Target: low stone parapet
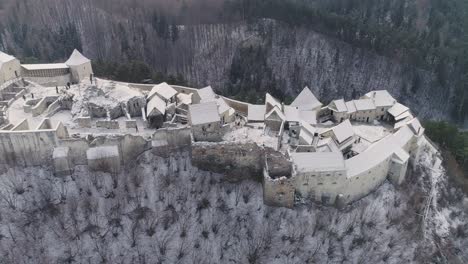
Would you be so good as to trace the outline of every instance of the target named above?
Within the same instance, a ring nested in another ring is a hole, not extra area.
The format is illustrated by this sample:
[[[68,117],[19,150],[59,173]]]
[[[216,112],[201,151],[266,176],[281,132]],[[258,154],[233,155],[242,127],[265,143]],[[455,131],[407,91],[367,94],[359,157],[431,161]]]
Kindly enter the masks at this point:
[[[91,117],[79,117],[75,119],[75,121],[78,125],[79,127],[84,128],[91,128],[92,124],[92,120]]]
[[[119,129],[120,127],[119,123],[118,121],[100,120],[96,122],[96,127],[98,128],[115,129]]]

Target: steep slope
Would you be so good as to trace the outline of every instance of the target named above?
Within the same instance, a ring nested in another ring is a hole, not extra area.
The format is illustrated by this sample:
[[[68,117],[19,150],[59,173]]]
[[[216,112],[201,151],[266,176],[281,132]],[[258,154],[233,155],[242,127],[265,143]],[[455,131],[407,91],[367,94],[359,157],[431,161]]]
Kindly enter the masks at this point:
[[[280,97],[291,97],[297,94],[303,86],[307,85],[325,101],[338,97],[350,98],[374,89],[388,89],[399,100],[410,105],[423,118],[448,118],[454,109],[451,98],[456,98],[454,80],[442,85],[439,74],[429,68],[425,70],[407,63],[396,50],[391,58],[392,51],[381,52],[387,56],[378,55],[364,44],[330,34],[332,37],[314,31],[314,27],[299,24],[293,25],[273,19],[256,18],[255,13],[252,20],[247,20],[218,17],[218,8],[207,8],[206,12],[213,14],[196,22],[176,15],[185,13],[174,7],[171,11],[172,15],[162,16],[162,9],[144,9],[144,0],[132,4],[127,1],[116,2],[114,6],[105,5],[108,1],[77,0],[73,1],[43,0],[20,0],[10,7],[8,12],[2,19],[4,25],[0,40],[0,48],[23,57],[35,57],[42,61],[64,59],[74,47],[81,48],[88,57],[114,61],[142,60],[153,66],[158,71],[183,76],[191,86],[211,85],[221,92],[258,101],[258,95],[267,90]],[[384,14],[368,19],[374,23],[382,23]],[[347,10],[325,5],[325,7],[339,14]],[[427,23],[424,15],[419,15],[421,25]],[[321,1],[315,1],[319,5],[324,5]],[[127,12],[117,12],[123,9]]]
[[[20,168],[0,168],[0,206],[2,214],[0,221],[0,263],[79,263],[83,262],[100,263],[324,263],[462,263],[468,256],[466,251],[468,218],[466,212],[468,199],[457,189],[449,184],[432,150],[427,149],[415,169],[410,171],[404,185],[399,190],[387,182],[370,195],[342,210],[314,205],[304,205],[291,209],[263,206],[261,183],[254,182],[229,183],[220,175],[198,170],[192,166],[189,152],[172,153],[167,159],[155,156],[152,151],[145,152],[125,171],[116,175],[89,171],[87,166],[76,166],[72,177],[56,178],[48,167]]]

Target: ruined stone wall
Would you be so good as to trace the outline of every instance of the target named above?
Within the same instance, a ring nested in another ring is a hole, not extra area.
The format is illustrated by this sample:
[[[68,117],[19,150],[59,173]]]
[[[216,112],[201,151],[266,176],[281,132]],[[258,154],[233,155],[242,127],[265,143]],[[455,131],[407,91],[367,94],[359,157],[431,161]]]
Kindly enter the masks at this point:
[[[128,164],[136,160],[137,157],[145,151],[151,149],[151,141],[140,136],[126,135],[106,135],[102,136],[85,138],[72,138],[61,140],[59,145],[62,147],[70,147],[70,158],[74,165],[87,165],[86,151],[91,147],[112,146],[118,146],[122,164]]]
[[[118,121],[110,120],[99,120],[96,122],[96,126],[97,128],[114,129],[118,129],[120,128],[119,123]]]
[[[164,129],[160,129],[156,131],[153,135],[151,144],[153,153],[158,156],[167,157],[171,152],[190,147],[192,143],[191,132],[190,128],[166,128]]]
[[[65,74],[65,75],[50,77],[29,77],[31,76],[24,77],[25,79],[36,83],[47,87],[60,86],[64,86],[69,82],[71,82],[71,74]]]
[[[45,130],[41,131],[0,131],[0,164],[5,164],[25,166],[37,166],[46,164],[50,164],[53,148],[59,144],[59,138],[55,130]]]
[[[246,179],[254,179],[259,181],[262,180],[264,159],[264,149],[253,143],[247,143],[243,144],[223,142],[219,143],[197,142],[192,144],[192,164],[202,170],[225,174],[226,180],[233,181],[238,181]]]
[[[294,206],[295,189],[294,186],[293,179],[285,177],[282,177],[274,179],[270,178],[266,170],[264,170],[263,191],[263,196],[264,204],[271,206],[277,206],[291,208]]]
[[[36,105],[31,108],[31,112],[33,116],[34,117],[40,115],[45,112],[52,103],[58,99],[58,96],[47,96],[43,98],[36,104]]]
[[[214,122],[209,124],[198,125],[192,126],[192,130],[193,136],[195,141],[199,141],[218,142],[222,141],[222,138],[229,128],[229,126],[223,126],[218,122]]]

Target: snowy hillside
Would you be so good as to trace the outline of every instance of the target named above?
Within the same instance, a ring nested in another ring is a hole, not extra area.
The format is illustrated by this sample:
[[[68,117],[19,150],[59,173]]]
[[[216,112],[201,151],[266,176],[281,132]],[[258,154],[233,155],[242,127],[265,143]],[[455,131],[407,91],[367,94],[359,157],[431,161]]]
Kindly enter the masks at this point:
[[[466,263],[468,257],[466,233],[468,200],[455,187],[451,187],[433,151],[427,148],[418,166],[411,172],[404,187],[396,190],[391,183],[386,183],[369,196],[341,210],[315,205],[302,205],[295,209],[275,208],[263,205],[261,183],[248,181],[233,183],[223,182],[223,176],[201,171],[191,166],[188,152],[177,153],[166,159],[152,155],[151,151],[145,152],[134,164],[118,175],[89,172],[86,166],[77,166],[72,177],[56,179],[49,168],[3,168],[0,185],[0,263],[429,263]]]

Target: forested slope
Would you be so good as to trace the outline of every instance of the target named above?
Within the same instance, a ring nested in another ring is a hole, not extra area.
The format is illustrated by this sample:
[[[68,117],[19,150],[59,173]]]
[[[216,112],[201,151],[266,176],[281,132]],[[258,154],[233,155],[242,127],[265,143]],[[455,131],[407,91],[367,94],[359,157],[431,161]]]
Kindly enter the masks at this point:
[[[31,61],[63,60],[75,46],[94,59],[99,59],[106,64],[113,62],[141,61],[149,65],[148,74],[139,74],[134,78],[125,75],[127,64],[120,71],[113,69],[105,71],[118,79],[132,79],[151,76],[151,70],[162,78],[171,75],[193,86],[211,85],[223,93],[252,101],[261,101],[259,97],[265,90],[286,99],[296,95],[304,85],[308,85],[325,101],[341,96],[349,98],[373,89],[388,89],[399,99],[413,108],[424,118],[463,120],[467,111],[466,80],[466,27],[465,4],[460,0],[379,0],[375,1],[335,0],[196,0],[188,1],[64,0],[0,0],[2,28],[0,35],[0,48]]]

